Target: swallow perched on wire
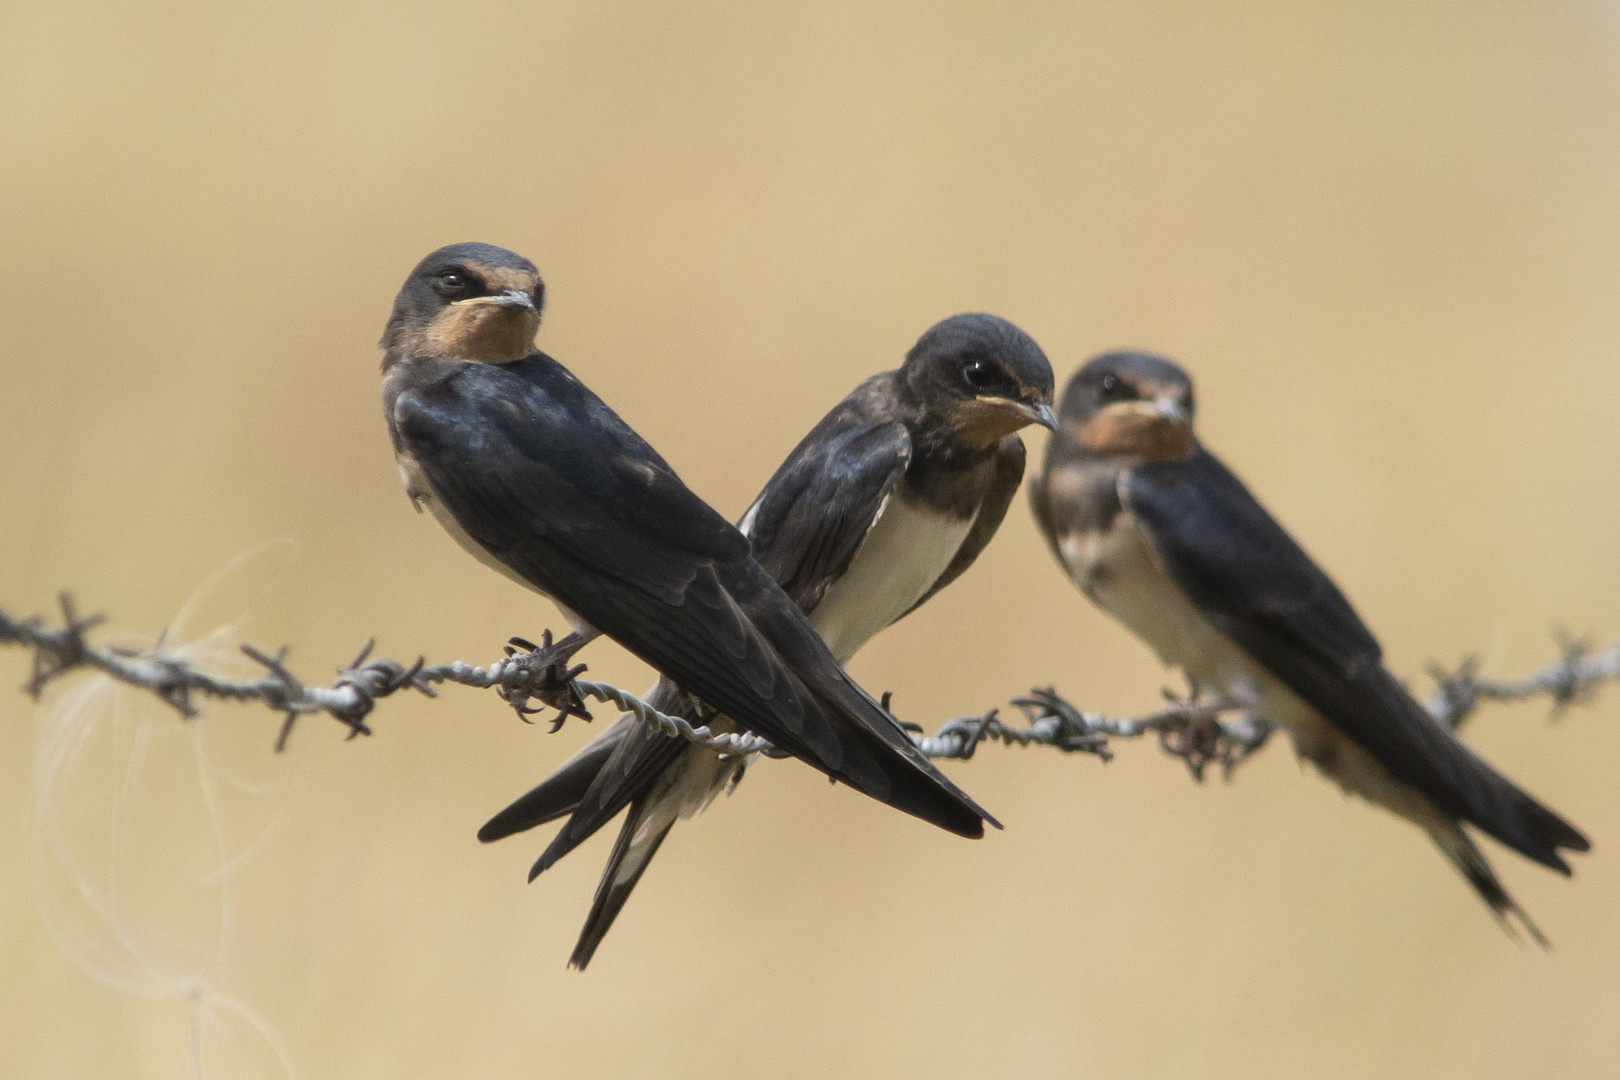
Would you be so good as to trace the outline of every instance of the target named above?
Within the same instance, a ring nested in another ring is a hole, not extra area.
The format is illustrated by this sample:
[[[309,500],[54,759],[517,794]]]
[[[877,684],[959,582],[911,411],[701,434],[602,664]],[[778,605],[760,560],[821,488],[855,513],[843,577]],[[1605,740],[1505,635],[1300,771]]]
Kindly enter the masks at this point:
[[[909,352],[902,366],[863,381],[798,444],[740,521],[756,558],[806,614],[839,663],[846,663],[872,636],[913,610],[964,572],[991,540],[1023,478],[1025,451],[1017,430],[1032,423],[1054,428],[1052,370],[1037,344],[1020,329],[994,315],[968,314],[948,318],[928,330]],[[486,824],[478,836],[489,842],[566,815],[569,819],[534,865],[531,880],[624,810],[629,808],[570,964],[583,969],[676,820],[694,814],[741,777],[747,761],[667,738],[626,716],[548,778]],[[683,707],[675,687],[667,678],[652,691],[651,702],[667,712]]]
[[[457,244],[432,252],[411,272],[396,300],[383,337],[383,404],[405,488],[419,510],[425,506],[474,557],[559,604],[574,631],[551,651],[559,668],[596,633],[605,633],[650,664],[683,692],[852,788],[960,835],[978,838],[991,817],[921,755],[899,724],[849,678],[794,603],[752,557],[748,539],[689,490],[656,452],[562,365],[534,347],[545,289],[533,263],[509,251],[486,244]]]
[[[1559,850],[1587,851],[1590,843],[1581,833],[1502,776],[1424,709],[1382,663],[1380,645],[1336,586],[1218,459],[1201,447],[1193,432],[1194,392],[1188,375],[1170,360],[1124,351],[1090,360],[1067,384],[1060,408],[1060,428],[1030,489],[1034,516],[1065,571],[1086,595],[1149,644],[1166,664],[1181,668],[1195,689],[1250,709],[1288,731],[1297,752],[1345,790],[1387,808],[1424,829],[1511,933],[1510,914],[1543,946],[1546,939],[1506,891],[1462,824],[1471,824],[1524,855],[1567,876],[1571,871]]]

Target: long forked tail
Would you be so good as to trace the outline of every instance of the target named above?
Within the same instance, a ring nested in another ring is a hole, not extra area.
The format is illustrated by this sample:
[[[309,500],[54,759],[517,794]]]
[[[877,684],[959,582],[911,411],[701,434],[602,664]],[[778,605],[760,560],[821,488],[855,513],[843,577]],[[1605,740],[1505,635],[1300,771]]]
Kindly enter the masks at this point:
[[[648,813],[647,799],[638,799],[630,808],[608,861],[577,943],[569,960],[569,967],[583,971],[677,819],[676,813]]]
[[[622,720],[600,734],[545,780],[498,813],[479,829],[478,840],[489,843],[572,814],[578,806],[617,747],[633,729],[633,723]]]
[[[1560,849],[1585,853],[1592,847],[1589,839],[1565,820],[1492,769],[1500,790],[1491,805],[1498,813],[1477,822],[1482,828],[1508,843],[1526,856],[1567,876],[1572,872]]]
[[[1524,910],[1511,896],[1500,882],[1491,866],[1476,844],[1464,833],[1459,825],[1453,825],[1448,832],[1432,834],[1436,844],[1482,899],[1495,919],[1512,938],[1520,940],[1519,929],[1544,950],[1551,950],[1550,941]]]
[[[1585,852],[1592,847],[1587,837],[1496,769],[1449,728],[1435,720],[1385,667],[1368,668],[1352,685],[1363,708],[1351,721],[1342,713],[1332,719],[1348,730],[1360,731],[1356,739],[1399,778],[1421,792],[1443,812],[1466,821],[1530,859],[1567,876],[1572,871],[1562,851]],[[1477,852],[1467,861],[1447,847],[1448,857],[1460,865],[1484,866]]]

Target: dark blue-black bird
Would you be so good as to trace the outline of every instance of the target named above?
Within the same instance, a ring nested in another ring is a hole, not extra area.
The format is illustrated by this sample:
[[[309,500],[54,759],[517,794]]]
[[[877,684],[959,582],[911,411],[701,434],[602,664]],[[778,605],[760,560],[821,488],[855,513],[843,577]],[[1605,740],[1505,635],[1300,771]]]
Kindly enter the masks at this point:
[[[1424,709],[1382,663],[1380,645],[1340,591],[1222,463],[1200,445],[1193,432],[1193,389],[1188,375],[1172,361],[1127,351],[1097,357],[1070,380],[1060,405],[1060,428],[1031,487],[1034,516],[1067,574],[1089,598],[1132,630],[1201,692],[1247,707],[1289,732],[1297,753],[1346,790],[1385,807],[1423,828],[1511,933],[1510,915],[1540,944],[1547,941],[1502,885],[1462,824],[1471,824],[1531,859],[1567,875],[1570,870],[1559,850],[1587,851],[1590,843],[1581,833],[1502,776]]]
[[[840,664],[846,662],[875,634],[914,609],[965,571],[993,536],[1022,480],[1025,455],[1017,430],[1033,422],[1052,428],[1053,373],[1038,345],[1017,327],[991,315],[971,314],[944,319],[919,338],[900,368],[868,378],[832,410],[794,449],[740,521],[757,560],[806,614]],[[563,816],[570,817],[532,869],[531,880],[625,809],[627,814],[570,964],[583,969],[675,821],[699,811],[741,776],[747,761],[663,737],[626,717],[484,827],[479,838],[491,841]],[[671,680],[664,679],[649,698],[664,711],[690,711]],[[724,716],[711,720],[712,727],[729,727]]]
[[[412,271],[397,298],[383,337],[383,403],[402,477],[418,510],[425,506],[468,551],[506,576],[556,601],[575,630],[554,652],[559,667],[594,634],[604,632],[657,669],[681,692],[864,794],[966,837],[980,837],[989,815],[926,760],[896,721],[852,681],[792,600],[752,556],[748,539],[688,489],[660,456],[561,364],[533,347],[545,289],[533,263],[509,251],[486,244],[456,244],[431,253]]]

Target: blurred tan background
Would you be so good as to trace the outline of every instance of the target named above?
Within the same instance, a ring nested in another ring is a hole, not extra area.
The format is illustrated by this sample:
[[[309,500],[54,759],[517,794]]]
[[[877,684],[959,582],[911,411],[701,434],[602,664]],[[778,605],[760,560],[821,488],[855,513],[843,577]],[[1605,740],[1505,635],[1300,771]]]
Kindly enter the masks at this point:
[[[802,433],[862,376],[893,365],[930,322],[965,308],[1002,313],[1042,341],[1061,380],[1097,350],[1140,345],[1180,358],[1197,376],[1203,434],[1338,579],[1418,686],[1426,663],[1482,649],[1490,673],[1518,675],[1551,659],[1550,627],[1620,638],[1620,362],[1620,10],[1613,5],[1203,4],[328,4],[224,5],[10,0],[0,8],[0,606],[42,612],[65,585],[121,630],[155,634],[216,567],[274,537],[301,550],[243,633],[321,679],[374,633],[385,655],[488,662],[509,634],[537,635],[556,613],[468,558],[401,494],[379,411],[375,343],[395,290],[418,257],[446,241],[487,239],[533,257],[551,288],[540,341],[623,414],[720,510],[735,517]],[[1613,1075],[1620,1046],[1620,692],[1549,726],[1544,705],[1488,708],[1466,732],[1473,745],[1595,837],[1571,883],[1491,847],[1504,880],[1559,946],[1552,956],[1512,945],[1418,831],[1338,794],[1276,743],[1227,783],[1197,785],[1149,744],[1123,745],[1114,763],[995,748],[949,770],[1009,826],[978,844],[953,839],[779,762],[672,836],[585,976],[563,970],[610,842],[608,833],[526,886],[543,834],[480,847],[476,826],[583,743],[590,729],[523,727],[493,695],[450,687],[439,701],[389,700],[366,741],[312,719],[273,760],[275,715],[215,705],[197,728],[126,704],[86,728],[83,759],[41,797],[35,754],[62,744],[22,695],[0,699],[0,1072],[20,1077],[282,1076],[270,1045],[303,1077],[1209,1077],[1591,1077]],[[1168,676],[1059,577],[1021,504],[968,577],[860,655],[855,675],[927,725],[1050,681],[1092,708],[1150,709]],[[113,910],[86,914],[41,836],[44,815]],[[640,689],[647,670],[606,642],[585,654],[594,675]],[[98,982],[68,957],[122,971],[120,952],[165,958],[154,970]],[[26,678],[24,656],[5,653],[0,686]]]

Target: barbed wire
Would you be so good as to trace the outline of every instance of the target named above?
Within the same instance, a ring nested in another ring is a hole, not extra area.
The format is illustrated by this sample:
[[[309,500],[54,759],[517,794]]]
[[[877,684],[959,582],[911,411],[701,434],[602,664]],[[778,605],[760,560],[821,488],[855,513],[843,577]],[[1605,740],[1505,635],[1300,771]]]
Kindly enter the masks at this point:
[[[1518,680],[1483,679],[1478,676],[1479,659],[1477,655],[1466,656],[1451,672],[1436,663],[1427,668],[1439,688],[1426,704],[1430,712],[1453,729],[1460,728],[1484,701],[1516,701],[1545,695],[1551,698],[1555,717],[1570,705],[1587,703],[1603,682],[1620,680],[1620,643],[1596,652],[1588,640],[1574,638],[1561,630],[1555,630],[1553,636],[1560,653],[1559,659],[1541,670]]]
[[[0,608],[0,643],[32,650],[31,674],[22,690],[37,699],[53,681],[84,667],[153,693],[187,719],[199,716],[198,698],[243,702],[256,701],[285,716],[274,747],[282,751],[300,717],[324,713],[348,727],[349,738],[373,734],[367,720],[380,699],[405,690],[436,698],[436,684],[451,683],[481,689],[493,688],[527,721],[531,700],[563,706],[552,726],[555,731],[570,713],[590,717],[574,704],[580,695],[614,705],[666,735],[685,739],[723,754],[784,756],[762,737],[748,733],[715,733],[706,725],[660,711],[633,694],[612,685],[578,678],[584,665],[564,669],[554,662],[549,631],[538,647],[515,637],[503,657],[484,667],[460,661],[429,665],[420,657],[411,665],[371,655],[376,641],[369,641],[328,686],[309,686],[287,667],[288,647],[271,655],[244,643],[241,652],[266,670],[258,679],[232,680],[204,671],[180,656],[164,652],[162,637],[150,651],[92,645],[88,635],[105,617],[80,615],[70,595],[60,595],[60,625],[48,625],[43,617],[15,620]],[[1225,776],[1267,741],[1274,729],[1270,723],[1232,703],[1168,698],[1164,709],[1139,718],[1118,718],[1079,709],[1048,686],[1010,702],[1025,718],[1022,727],[1001,720],[1000,709],[946,720],[932,736],[915,723],[902,724],[928,758],[968,760],[985,741],[1112,758],[1110,740],[1156,736],[1162,751],[1183,761],[1195,779],[1202,780],[1209,765],[1218,764]],[[1559,660],[1516,681],[1481,678],[1478,657],[1468,656],[1452,671],[1433,664],[1428,671],[1440,687],[1427,705],[1437,720],[1456,729],[1485,702],[1550,697],[1555,715],[1569,705],[1587,701],[1603,683],[1620,680],[1620,643],[1597,653],[1586,643],[1558,634]]]

